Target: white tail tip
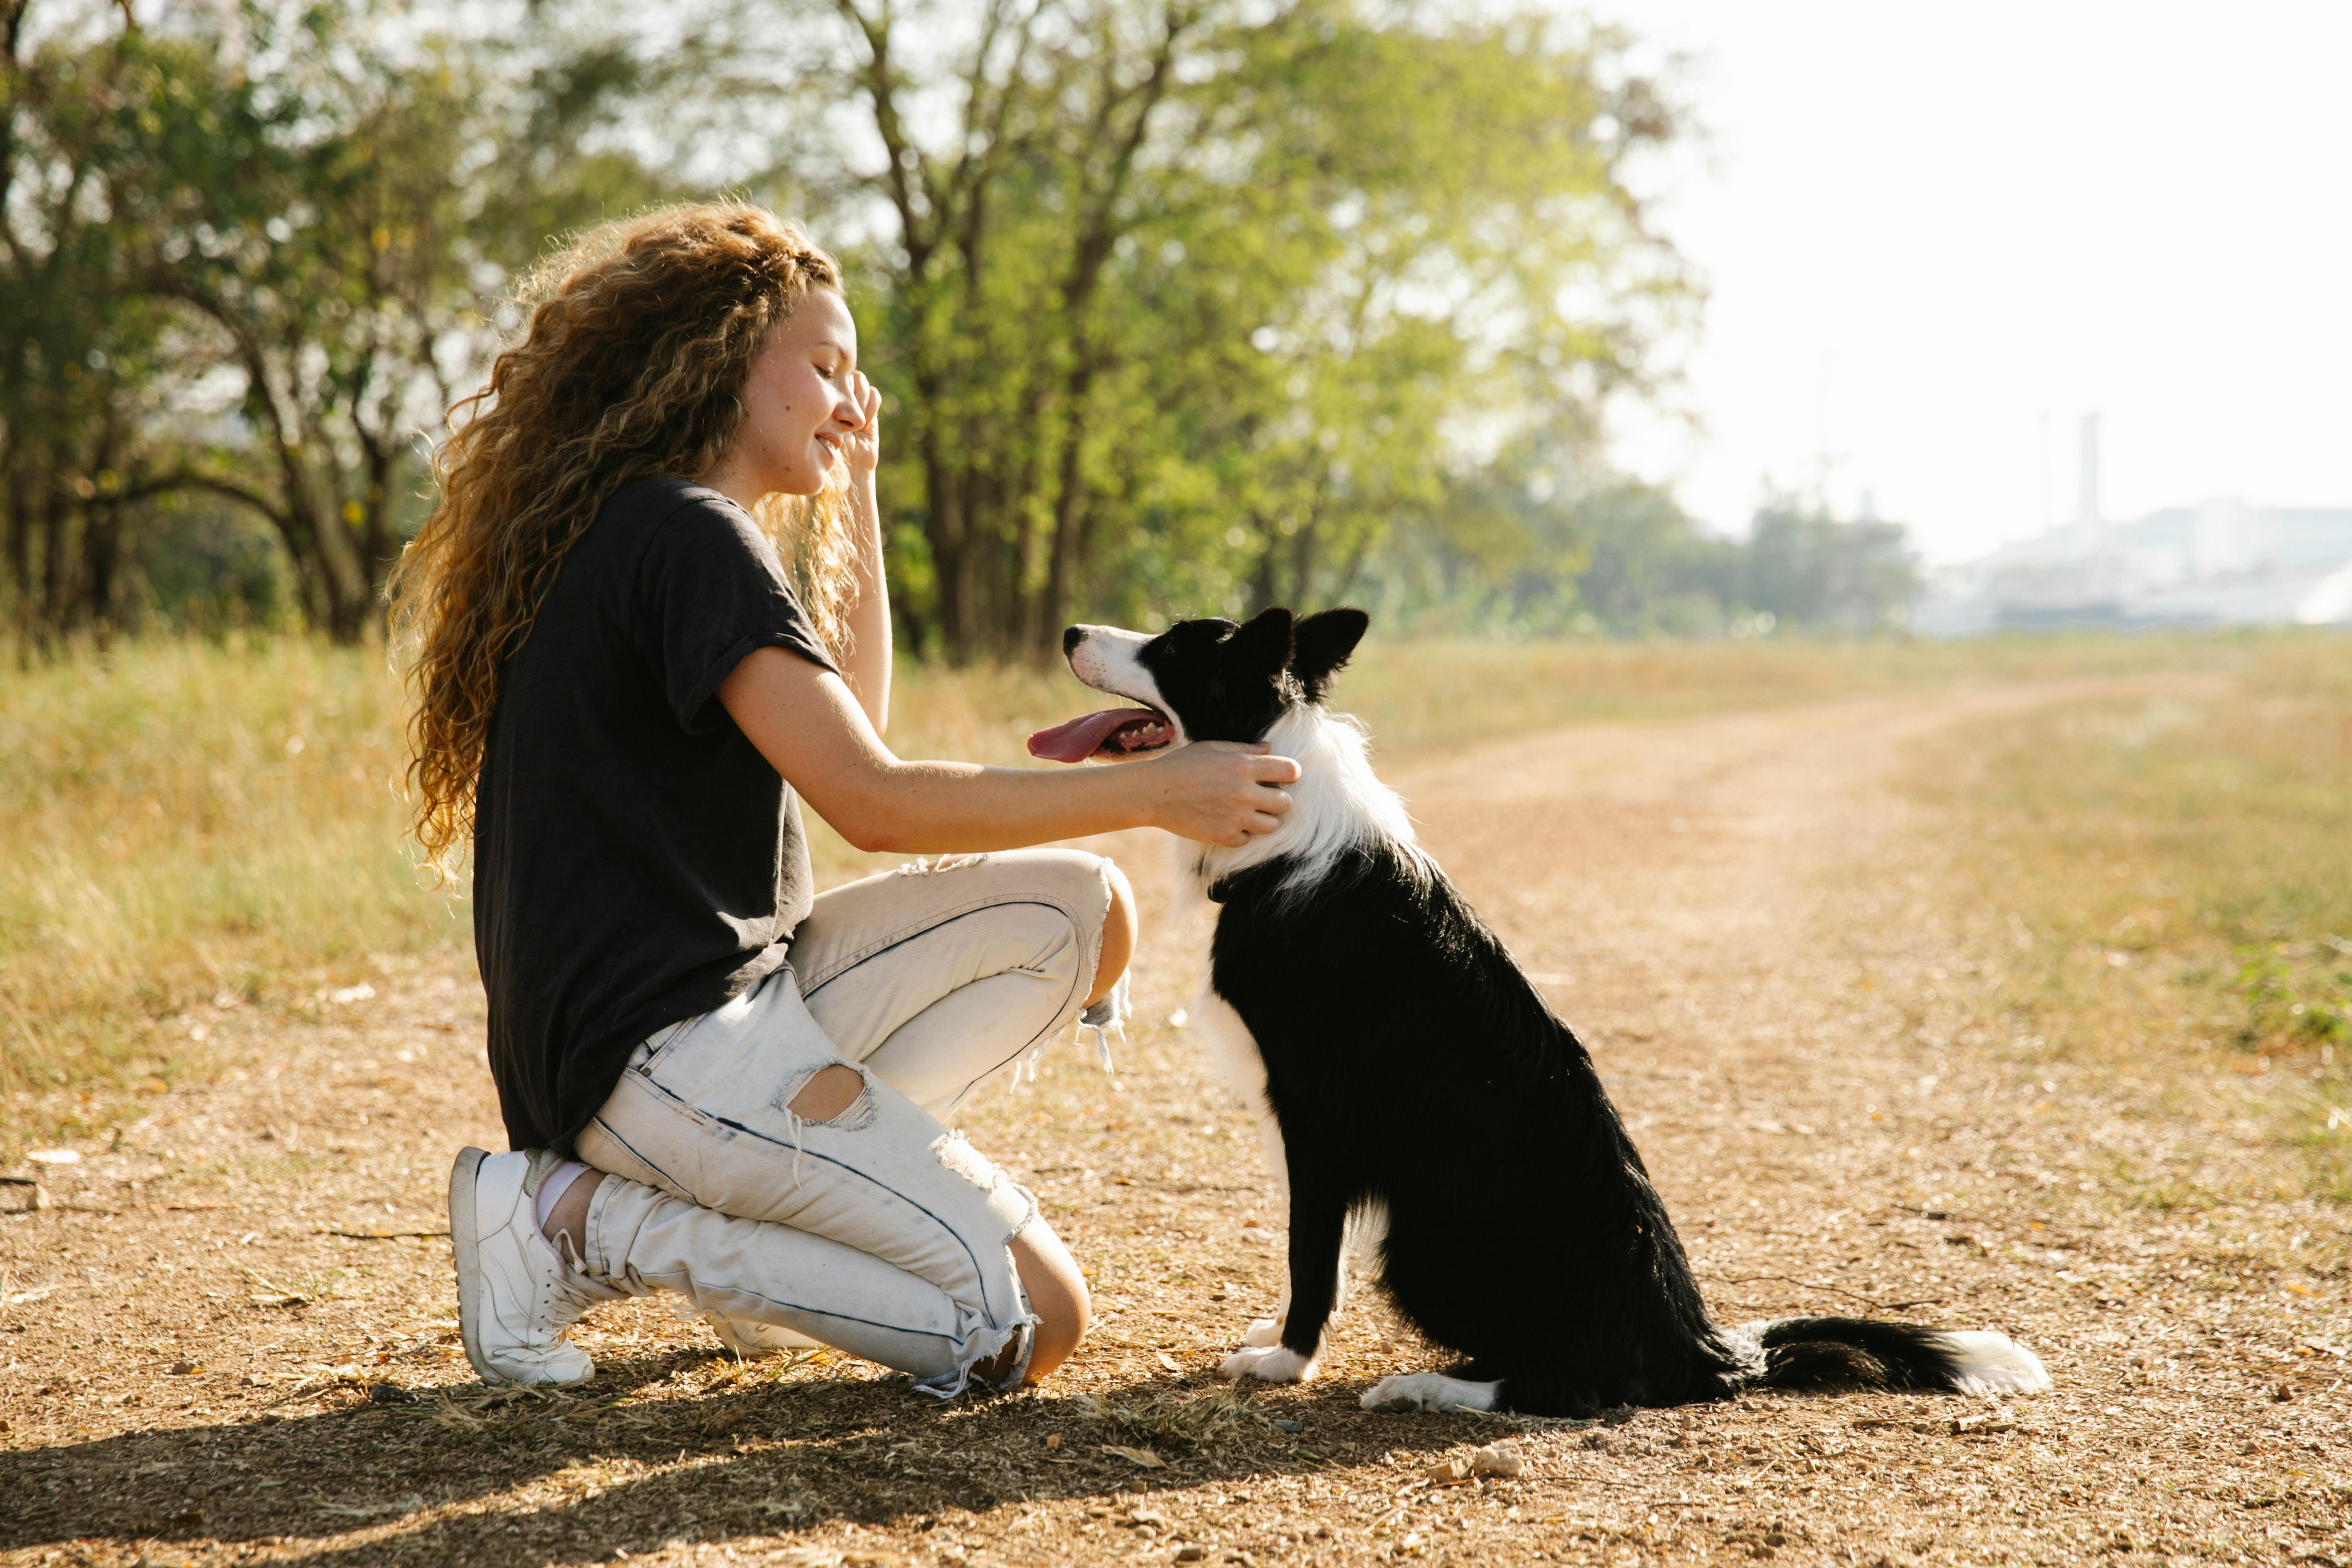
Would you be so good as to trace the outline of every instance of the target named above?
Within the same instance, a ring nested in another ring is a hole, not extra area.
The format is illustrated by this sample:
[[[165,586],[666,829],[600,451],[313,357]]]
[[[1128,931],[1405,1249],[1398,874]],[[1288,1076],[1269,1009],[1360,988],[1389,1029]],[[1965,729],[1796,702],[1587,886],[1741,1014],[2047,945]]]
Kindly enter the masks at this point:
[[[2005,1335],[1992,1331],[1947,1332],[1941,1337],[1956,1363],[1953,1374],[1954,1386],[1959,1393],[1986,1397],[2042,1394],[2053,1387],[2053,1380],[2038,1356]]]

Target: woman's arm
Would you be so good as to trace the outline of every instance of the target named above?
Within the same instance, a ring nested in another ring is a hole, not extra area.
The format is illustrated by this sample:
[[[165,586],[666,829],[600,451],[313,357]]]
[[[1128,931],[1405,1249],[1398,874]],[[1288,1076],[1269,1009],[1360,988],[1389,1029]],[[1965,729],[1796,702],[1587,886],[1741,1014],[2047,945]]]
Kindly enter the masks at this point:
[[[988,767],[963,763],[900,761],[880,741],[865,707],[842,678],[794,654],[772,647],[753,650],[720,685],[716,694],[740,729],[821,816],[855,847],[874,852],[939,853],[1002,849],[1139,826],[1156,826],[1186,837],[1235,847],[1276,826],[1292,802],[1280,787],[1299,777],[1296,762],[1229,742],[1196,742],[1155,758],[1118,766],[1040,770]]]
[[[855,568],[857,595],[847,617],[849,647],[839,661],[848,685],[877,736],[887,731],[893,655],[892,631],[875,475],[878,460],[880,394],[861,373],[857,373],[851,390],[866,417],[863,426],[842,437],[838,447],[848,468],[848,526],[856,547]]]

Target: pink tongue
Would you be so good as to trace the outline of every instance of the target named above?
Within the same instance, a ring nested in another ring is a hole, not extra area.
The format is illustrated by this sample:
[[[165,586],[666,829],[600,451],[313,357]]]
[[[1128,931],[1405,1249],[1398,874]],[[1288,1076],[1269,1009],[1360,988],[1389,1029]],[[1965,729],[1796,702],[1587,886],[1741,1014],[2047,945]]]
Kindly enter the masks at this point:
[[[1126,724],[1140,720],[1158,721],[1160,715],[1146,708],[1123,708],[1095,712],[1034,733],[1027,742],[1028,749],[1034,757],[1066,763],[1080,763],[1092,756],[1110,735]]]

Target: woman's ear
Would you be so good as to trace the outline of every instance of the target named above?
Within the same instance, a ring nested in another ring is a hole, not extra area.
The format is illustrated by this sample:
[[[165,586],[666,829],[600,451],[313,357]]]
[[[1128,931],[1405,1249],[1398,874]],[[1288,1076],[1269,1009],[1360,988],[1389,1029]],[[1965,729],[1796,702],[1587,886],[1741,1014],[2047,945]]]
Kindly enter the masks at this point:
[[[1345,665],[1368,628],[1370,616],[1359,608],[1339,607],[1312,615],[1297,623],[1293,635],[1294,650],[1290,668],[1310,702],[1321,702],[1335,672]]]

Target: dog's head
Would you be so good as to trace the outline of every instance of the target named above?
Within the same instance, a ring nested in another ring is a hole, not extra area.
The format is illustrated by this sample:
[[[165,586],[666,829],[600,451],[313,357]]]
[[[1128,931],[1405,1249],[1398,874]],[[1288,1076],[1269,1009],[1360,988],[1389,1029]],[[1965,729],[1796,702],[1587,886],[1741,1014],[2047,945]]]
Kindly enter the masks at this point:
[[[1217,617],[1180,622],[1155,637],[1113,627],[1073,625],[1064,634],[1065,654],[1076,678],[1098,690],[1142,705],[1090,714],[1031,736],[1033,755],[1073,763],[1097,755],[1125,756],[1200,740],[1256,742],[1286,711],[1297,705],[1319,703],[1368,627],[1369,616],[1358,608],[1336,608],[1297,619],[1285,608],[1268,609],[1244,625]]]

